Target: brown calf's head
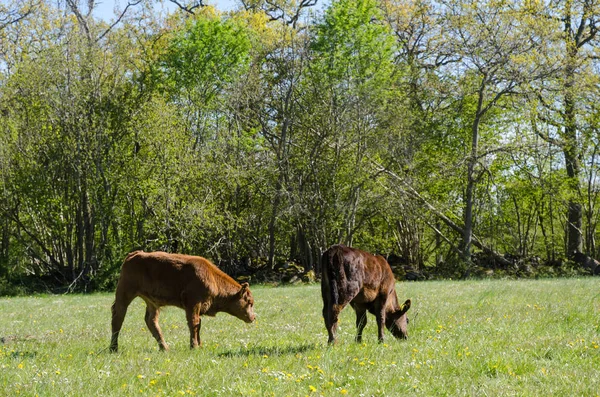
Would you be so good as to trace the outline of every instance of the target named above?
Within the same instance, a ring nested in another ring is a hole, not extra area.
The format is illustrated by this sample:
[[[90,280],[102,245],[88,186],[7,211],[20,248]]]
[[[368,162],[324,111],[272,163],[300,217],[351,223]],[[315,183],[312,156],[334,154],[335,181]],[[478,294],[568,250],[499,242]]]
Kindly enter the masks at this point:
[[[407,325],[408,327],[408,319],[406,313],[409,309],[411,305],[411,300],[409,299],[402,304],[400,308],[392,313],[388,313],[386,316],[386,326],[393,336],[399,339],[408,339]]]
[[[240,289],[235,296],[234,303],[232,309],[232,314],[245,322],[250,323],[255,320],[255,316],[253,308],[254,304],[254,300],[251,292],[248,283],[242,283]]]

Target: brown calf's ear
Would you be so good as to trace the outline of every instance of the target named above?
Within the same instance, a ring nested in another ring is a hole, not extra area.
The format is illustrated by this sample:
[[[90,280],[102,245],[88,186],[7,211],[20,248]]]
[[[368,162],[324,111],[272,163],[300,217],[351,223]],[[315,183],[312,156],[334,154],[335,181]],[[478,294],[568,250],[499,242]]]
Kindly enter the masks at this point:
[[[412,300],[408,299],[401,305],[400,311],[403,313],[407,312],[410,309],[411,305],[411,301]]]
[[[241,284],[241,288],[239,292],[240,296],[243,296],[247,294],[249,290],[249,284],[246,282],[245,282]]]

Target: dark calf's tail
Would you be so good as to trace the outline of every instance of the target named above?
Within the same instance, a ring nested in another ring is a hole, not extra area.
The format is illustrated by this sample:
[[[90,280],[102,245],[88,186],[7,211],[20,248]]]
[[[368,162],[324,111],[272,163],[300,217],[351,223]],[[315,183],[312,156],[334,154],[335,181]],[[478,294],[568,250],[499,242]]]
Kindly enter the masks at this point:
[[[322,276],[328,280],[330,301],[332,305],[339,305],[340,292],[346,291],[346,276],[344,266],[344,258],[342,250],[340,246],[332,247],[324,253],[322,258],[323,268]]]

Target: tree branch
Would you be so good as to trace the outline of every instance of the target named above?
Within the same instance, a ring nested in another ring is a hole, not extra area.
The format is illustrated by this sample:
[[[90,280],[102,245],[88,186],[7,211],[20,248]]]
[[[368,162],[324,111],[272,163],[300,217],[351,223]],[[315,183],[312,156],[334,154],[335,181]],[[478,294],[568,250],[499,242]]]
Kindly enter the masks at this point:
[[[175,0],[169,0],[170,2],[175,4],[176,5],[182,10],[190,14],[194,15],[195,13],[195,9],[208,6],[204,4],[203,0],[199,0],[195,2],[188,6],[181,4],[179,1]]]
[[[127,11],[130,7],[135,6],[141,3],[142,0],[138,0],[134,2],[133,3],[129,2],[117,19],[100,35],[98,37],[95,42],[97,42],[101,40],[119,23],[125,15]]]

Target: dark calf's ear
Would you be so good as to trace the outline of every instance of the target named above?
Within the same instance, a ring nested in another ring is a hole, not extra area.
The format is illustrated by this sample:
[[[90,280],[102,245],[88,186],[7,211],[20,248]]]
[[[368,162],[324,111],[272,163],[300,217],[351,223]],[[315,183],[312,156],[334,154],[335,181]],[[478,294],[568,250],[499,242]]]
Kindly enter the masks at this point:
[[[401,313],[405,313],[410,309],[411,305],[411,301],[412,300],[408,299],[401,305],[400,309]]]

